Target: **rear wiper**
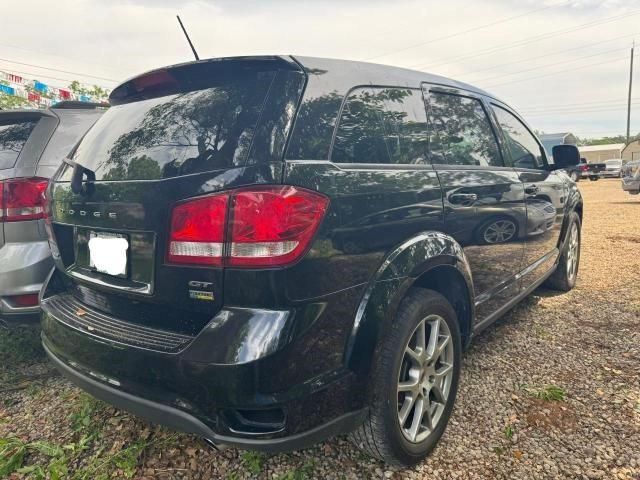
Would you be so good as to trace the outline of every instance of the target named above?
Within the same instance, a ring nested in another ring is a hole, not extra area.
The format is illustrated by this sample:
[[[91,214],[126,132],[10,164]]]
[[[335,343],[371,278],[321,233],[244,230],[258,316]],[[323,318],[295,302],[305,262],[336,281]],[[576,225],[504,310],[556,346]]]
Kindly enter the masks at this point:
[[[95,172],[67,158],[63,161],[74,168],[71,181],[71,189],[73,193],[82,195],[83,196],[91,196],[95,190],[95,186],[94,184],[96,177]],[[87,181],[83,181],[85,176]]]

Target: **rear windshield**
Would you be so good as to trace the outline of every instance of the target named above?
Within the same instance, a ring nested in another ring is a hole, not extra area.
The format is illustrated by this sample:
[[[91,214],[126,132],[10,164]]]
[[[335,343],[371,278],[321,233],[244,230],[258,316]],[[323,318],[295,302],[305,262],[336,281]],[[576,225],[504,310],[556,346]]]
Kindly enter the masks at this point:
[[[38,121],[27,121],[25,122],[6,124],[0,124],[0,169],[5,169],[14,167],[17,159],[24,145]]]
[[[206,88],[121,104],[112,107],[99,119],[80,144],[72,157],[75,162],[95,172],[97,180],[141,180],[167,178],[244,165],[250,149],[255,129],[265,100],[275,73],[270,71],[253,71],[231,79],[227,77],[220,83]]]

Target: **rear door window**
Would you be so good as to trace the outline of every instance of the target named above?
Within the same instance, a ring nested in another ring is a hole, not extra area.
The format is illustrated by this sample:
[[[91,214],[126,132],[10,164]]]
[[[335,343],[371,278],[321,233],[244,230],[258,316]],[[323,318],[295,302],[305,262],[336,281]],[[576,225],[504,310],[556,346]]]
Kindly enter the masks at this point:
[[[491,166],[500,167],[504,166],[493,130],[487,114],[480,100],[476,98],[461,95],[432,91],[429,94],[428,116],[430,132],[430,161],[435,164],[482,166]]]
[[[337,163],[415,164],[427,164],[428,135],[426,123],[426,115],[421,90],[402,88],[380,88],[366,87],[353,90],[345,102],[335,137],[331,160]]]
[[[8,124],[0,124],[0,169],[6,169],[14,167],[17,159],[24,146],[38,121],[28,121]]]

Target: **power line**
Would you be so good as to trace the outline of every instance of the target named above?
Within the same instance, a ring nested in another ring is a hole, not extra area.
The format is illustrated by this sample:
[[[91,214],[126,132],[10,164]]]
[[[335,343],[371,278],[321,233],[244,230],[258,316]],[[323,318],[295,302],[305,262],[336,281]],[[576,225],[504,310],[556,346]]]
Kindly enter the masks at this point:
[[[500,24],[538,12],[552,8],[554,8],[568,4],[570,0],[568,1],[564,1],[551,5],[536,9],[520,14],[502,19],[465,30],[428,40],[427,41],[393,50],[364,59],[366,61],[372,60],[415,48],[429,44],[452,38]]]
[[[543,109],[561,107],[569,107],[586,105],[597,104],[603,104],[620,103],[623,101],[616,99],[610,99],[608,100],[590,101],[586,101],[571,103],[560,104],[546,105],[533,105],[531,106],[518,108],[518,111],[529,111],[535,109]],[[633,101],[640,101],[640,97],[636,98],[632,98]],[[623,102],[626,104],[626,101]]]
[[[483,88],[493,88],[497,86],[501,86],[516,83],[552,76],[559,74],[570,72],[580,69],[611,63],[618,62],[622,60],[626,60],[629,58],[625,56],[626,57],[606,61],[579,66],[569,69],[562,70],[542,75],[525,78],[486,86]]]
[[[575,62],[609,53],[622,51],[623,50],[627,50],[627,46],[622,48],[619,48],[608,50],[594,54],[578,57],[571,60],[566,60],[538,66],[514,72],[497,75],[476,80],[473,82],[482,82],[495,79],[528,72],[538,70],[544,68]]]
[[[0,68],[0,71],[3,71],[7,73],[18,74],[27,76],[32,77],[41,77],[41,78],[57,80],[65,82],[70,82],[76,79],[61,78],[48,75],[43,75],[37,74],[30,72],[19,71],[12,69]],[[62,87],[58,87],[54,85],[50,85],[57,88],[68,88],[68,86]]]
[[[0,47],[5,47],[25,51],[39,54],[48,56],[60,58],[66,60],[73,59],[81,61],[86,64],[96,65],[103,69],[109,70],[116,71],[115,69],[93,62],[88,61],[85,59],[77,57],[73,57],[66,55],[61,55],[23,47],[16,45],[4,43],[0,43]]]
[[[465,73],[465,75],[473,75],[482,72],[521,63],[527,63],[537,59],[546,58],[550,56],[555,56],[560,54],[583,49],[622,39],[622,38],[637,37],[640,33],[635,33],[616,37],[611,39],[584,45],[568,49],[556,51],[542,55],[532,57],[528,57],[518,60],[495,65]]]
[[[563,29],[550,32],[540,35],[533,36],[506,46],[494,47],[470,53],[462,56],[450,58],[447,61],[434,64],[411,65],[410,68],[432,68],[453,63],[461,60],[490,54],[505,50],[514,48],[550,38],[585,29],[595,26],[613,22],[621,19],[640,14],[640,10],[633,10],[625,14],[609,17],[603,20],[588,22],[569,29]]]
[[[626,105],[622,105],[624,106],[619,106],[610,108],[606,108],[587,110],[569,110],[550,112],[545,112],[525,113],[527,114],[521,112],[521,114],[527,117],[537,116],[554,115],[570,115],[590,113],[595,113],[618,112],[624,110],[626,111]]]
[[[65,73],[91,78],[102,80],[106,80],[112,82],[118,83],[119,81],[111,78],[96,76],[88,74],[83,73],[64,70],[57,69],[49,67],[46,67],[34,64],[25,63],[3,58],[0,58],[0,61],[2,61],[19,65],[37,68],[56,72]]]

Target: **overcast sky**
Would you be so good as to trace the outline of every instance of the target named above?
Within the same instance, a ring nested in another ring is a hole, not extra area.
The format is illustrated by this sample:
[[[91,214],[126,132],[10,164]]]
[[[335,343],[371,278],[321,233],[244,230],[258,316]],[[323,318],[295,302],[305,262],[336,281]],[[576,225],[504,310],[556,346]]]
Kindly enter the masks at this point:
[[[202,58],[252,54],[298,54],[372,61],[414,68],[455,78],[488,90],[516,108],[534,128],[548,132],[571,131],[585,138],[625,132],[630,46],[635,34],[640,41],[640,0],[394,0],[312,0],[246,1],[222,0],[2,0],[0,24],[0,69],[23,73],[61,87],[75,79],[112,88],[125,78],[155,67],[190,60],[192,56],[174,17],[180,13]],[[632,132],[640,132],[640,77],[632,97],[637,98],[632,115]],[[32,65],[42,66],[74,73],[39,69]]]

